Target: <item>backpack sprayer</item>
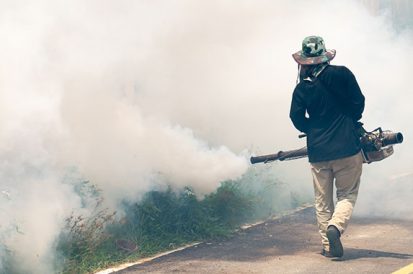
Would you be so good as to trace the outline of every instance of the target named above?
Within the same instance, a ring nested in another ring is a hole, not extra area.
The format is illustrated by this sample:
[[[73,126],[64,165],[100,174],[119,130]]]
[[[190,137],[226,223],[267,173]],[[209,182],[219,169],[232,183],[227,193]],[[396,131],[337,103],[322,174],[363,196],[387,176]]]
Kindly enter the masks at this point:
[[[361,146],[364,159],[364,163],[368,163],[380,161],[390,156],[394,153],[393,145],[398,144],[403,142],[403,135],[399,132],[394,132],[387,130],[382,130],[381,127],[369,132],[362,127],[363,123],[358,123]],[[278,160],[280,161],[297,159],[306,157],[308,156],[307,147],[304,147],[299,149],[287,151],[280,151],[274,154],[251,157],[250,160],[252,164],[261,163],[266,163]],[[304,134],[298,136],[301,138],[307,136]]]

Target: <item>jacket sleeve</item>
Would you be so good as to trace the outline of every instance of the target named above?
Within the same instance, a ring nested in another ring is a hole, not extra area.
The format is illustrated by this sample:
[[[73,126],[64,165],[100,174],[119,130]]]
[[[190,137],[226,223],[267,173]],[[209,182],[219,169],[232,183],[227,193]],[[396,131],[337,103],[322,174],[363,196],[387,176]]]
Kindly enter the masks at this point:
[[[290,118],[294,124],[295,128],[302,132],[306,133],[308,129],[309,125],[309,120],[306,116],[306,105],[304,99],[300,94],[298,86],[297,86],[294,91],[292,98],[292,100],[290,110]]]
[[[361,119],[363,111],[364,111],[365,103],[365,98],[362,93],[360,88],[355,77],[351,71],[347,69],[348,72],[347,77],[347,90],[348,102],[347,107],[346,105],[348,115],[355,121],[357,121]]]

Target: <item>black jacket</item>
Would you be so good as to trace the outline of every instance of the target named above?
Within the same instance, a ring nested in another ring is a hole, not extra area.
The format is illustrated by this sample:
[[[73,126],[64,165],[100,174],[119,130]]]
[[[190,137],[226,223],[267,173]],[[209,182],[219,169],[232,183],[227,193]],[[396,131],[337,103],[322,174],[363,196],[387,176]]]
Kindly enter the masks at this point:
[[[364,97],[354,76],[350,70],[343,66],[336,66],[328,65],[319,76],[311,81],[305,80],[301,81],[296,87],[293,94],[290,112],[290,117],[295,127],[299,130],[307,134],[307,143],[309,162],[315,162],[326,161],[338,159],[354,155],[360,151],[360,143],[355,124],[361,118],[364,107]]]

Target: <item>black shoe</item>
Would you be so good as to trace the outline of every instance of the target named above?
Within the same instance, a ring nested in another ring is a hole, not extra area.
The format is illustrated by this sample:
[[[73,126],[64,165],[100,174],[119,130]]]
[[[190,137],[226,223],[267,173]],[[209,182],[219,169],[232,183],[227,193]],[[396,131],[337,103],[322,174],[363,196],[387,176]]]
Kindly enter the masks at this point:
[[[329,241],[330,248],[330,252],[333,258],[334,257],[342,257],[343,255],[343,247],[340,240],[340,235],[341,237],[339,230],[334,226],[332,225],[328,227],[327,232],[327,237]]]
[[[328,251],[327,252],[324,248],[321,252],[321,255],[327,258],[333,258],[332,254]]]

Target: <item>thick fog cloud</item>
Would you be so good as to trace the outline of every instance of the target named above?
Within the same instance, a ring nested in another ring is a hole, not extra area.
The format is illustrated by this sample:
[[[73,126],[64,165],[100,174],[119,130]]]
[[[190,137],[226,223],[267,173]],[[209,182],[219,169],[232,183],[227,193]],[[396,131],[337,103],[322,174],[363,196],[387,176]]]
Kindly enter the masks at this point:
[[[348,66],[355,74],[366,97],[365,123],[368,130],[377,127],[403,131],[407,141],[396,149],[396,154],[384,162],[365,167],[358,213],[410,212],[405,202],[392,198],[384,207],[368,207],[368,203],[378,199],[386,200],[389,182],[395,185],[398,174],[408,174],[412,169],[409,159],[413,151],[408,141],[411,134],[411,89],[408,83],[413,59],[411,31],[395,32],[385,17],[373,16],[359,2],[341,1],[157,1],[124,1],[0,1],[0,101],[0,255],[5,253],[5,245],[15,256],[28,264],[33,273],[47,273],[50,261],[51,247],[64,219],[73,210],[80,207],[80,200],[66,176],[72,173],[95,184],[101,189],[108,205],[115,206],[121,199],[135,199],[157,184],[169,184],[176,187],[191,185],[199,194],[213,191],[222,180],[239,178],[248,168],[246,150],[264,154],[303,146],[289,120],[288,111],[298,69],[290,54],[300,49],[302,39],[310,34],[323,36],[328,48],[337,49],[337,58],[331,63]],[[274,164],[283,180],[299,189],[311,189],[311,181],[306,160]],[[408,184],[399,184],[395,189],[402,189]]]

